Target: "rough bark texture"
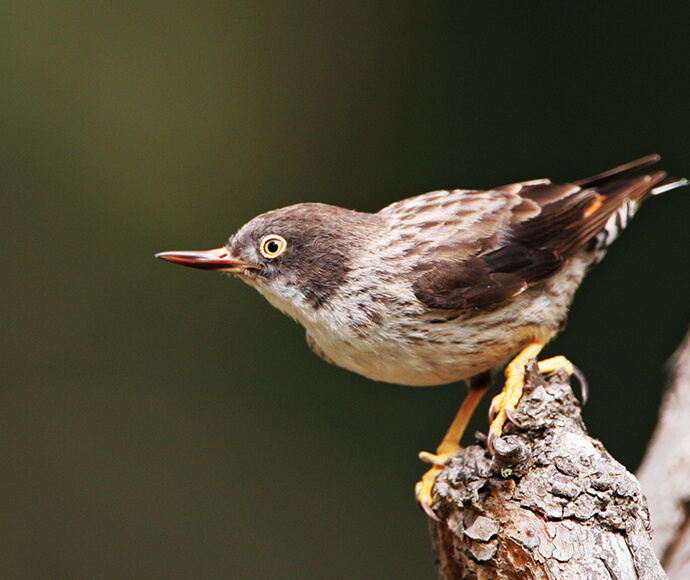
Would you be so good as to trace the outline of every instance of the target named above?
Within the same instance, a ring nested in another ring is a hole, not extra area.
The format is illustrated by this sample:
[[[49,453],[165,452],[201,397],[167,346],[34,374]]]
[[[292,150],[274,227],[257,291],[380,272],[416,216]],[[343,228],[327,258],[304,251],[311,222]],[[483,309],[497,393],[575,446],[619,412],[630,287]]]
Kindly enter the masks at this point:
[[[533,360],[528,368],[526,389],[515,415],[522,428],[506,427],[507,434],[495,442],[496,455],[492,461],[481,446],[472,444],[451,460],[438,478],[435,488],[435,510],[441,521],[429,521],[439,577],[443,579],[652,579],[667,578],[653,550],[648,513],[640,488],[633,475],[611,457],[600,443],[587,435],[580,414],[579,407],[564,373],[556,373],[547,382],[538,372]]]
[[[638,474],[639,479],[648,501],[654,533],[654,545],[671,580],[687,580],[690,576],[690,332],[673,358],[669,389],[666,393],[661,407],[658,424]]]

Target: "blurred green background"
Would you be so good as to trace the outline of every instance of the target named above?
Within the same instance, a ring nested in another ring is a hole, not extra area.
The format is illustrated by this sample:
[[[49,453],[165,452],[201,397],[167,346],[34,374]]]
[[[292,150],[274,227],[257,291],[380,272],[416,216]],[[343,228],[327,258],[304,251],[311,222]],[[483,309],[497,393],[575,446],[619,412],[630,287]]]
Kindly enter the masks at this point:
[[[239,226],[259,212],[301,201],[321,201],[372,212],[397,199],[438,188],[483,188],[535,177],[576,180],[655,151],[669,173],[690,176],[690,56],[688,3],[441,2],[42,2],[5,0],[0,7],[0,175],[4,264],[2,344],[4,379],[0,394],[0,575],[4,578],[330,578],[435,578],[425,520],[413,502],[413,485],[425,468],[415,453],[435,448],[465,392],[462,386],[416,389],[375,383],[330,366],[309,352],[302,329],[276,311],[249,287],[221,276],[175,267],[152,259],[159,250],[217,248]],[[589,377],[592,397],[584,412],[589,428],[630,470],[636,468],[653,425],[664,382],[663,364],[680,341],[689,322],[690,191],[679,190],[650,201],[579,291],[568,329],[547,351],[567,354]],[[472,429],[486,429],[485,404]]]

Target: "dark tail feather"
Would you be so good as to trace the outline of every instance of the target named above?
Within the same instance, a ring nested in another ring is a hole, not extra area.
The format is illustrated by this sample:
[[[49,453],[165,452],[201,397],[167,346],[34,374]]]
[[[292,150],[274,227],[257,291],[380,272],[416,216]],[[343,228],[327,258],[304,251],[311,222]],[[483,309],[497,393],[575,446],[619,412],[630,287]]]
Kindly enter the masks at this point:
[[[619,180],[623,177],[628,175],[644,167],[654,164],[660,160],[659,154],[651,154],[639,159],[606,171],[600,174],[579,181],[573,182],[584,189],[592,187],[599,187],[615,180]]]
[[[592,205],[586,209],[581,221],[563,236],[564,245],[571,250],[585,244],[589,239],[589,249],[594,250],[604,250],[615,240],[642,203],[647,198],[688,184],[687,179],[670,177],[663,171],[640,175],[633,175],[633,173],[659,160],[659,155],[650,155],[576,183],[586,191],[598,193],[600,197],[594,201]]]
[[[598,250],[606,248],[615,240],[642,203],[646,198],[689,184],[686,179],[671,178],[666,176],[665,172],[658,172],[648,175],[624,179],[620,186],[620,191],[615,191],[616,184],[611,184],[597,189],[607,196],[602,203],[600,213],[593,232],[599,230],[592,242],[592,249]]]

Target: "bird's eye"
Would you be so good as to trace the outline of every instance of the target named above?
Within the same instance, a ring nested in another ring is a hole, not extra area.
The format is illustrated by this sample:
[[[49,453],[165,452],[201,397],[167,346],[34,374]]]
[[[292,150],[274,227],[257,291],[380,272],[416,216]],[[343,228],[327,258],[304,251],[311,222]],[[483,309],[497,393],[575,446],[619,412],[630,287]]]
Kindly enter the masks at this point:
[[[282,254],[287,248],[287,242],[283,237],[276,234],[269,234],[262,238],[259,244],[259,251],[265,258],[272,259],[276,258]]]

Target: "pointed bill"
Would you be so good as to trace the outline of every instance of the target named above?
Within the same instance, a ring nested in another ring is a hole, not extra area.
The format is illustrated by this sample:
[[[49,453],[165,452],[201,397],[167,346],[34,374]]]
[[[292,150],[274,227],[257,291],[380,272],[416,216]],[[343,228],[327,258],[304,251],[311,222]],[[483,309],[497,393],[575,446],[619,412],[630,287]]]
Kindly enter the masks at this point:
[[[162,252],[155,255],[155,257],[170,262],[181,265],[199,269],[221,271],[238,274],[242,274],[249,269],[259,269],[257,265],[247,263],[231,253],[226,247],[216,248],[216,249],[200,251],[176,251]]]

